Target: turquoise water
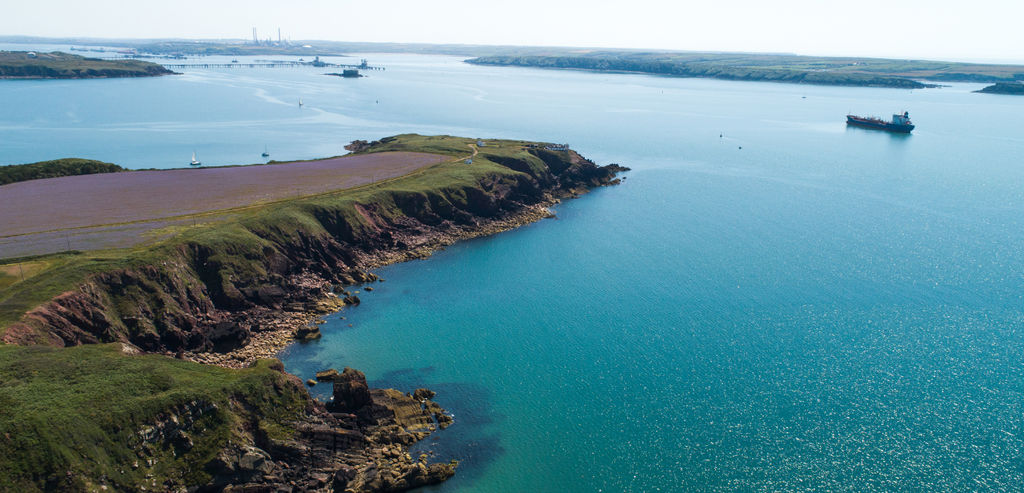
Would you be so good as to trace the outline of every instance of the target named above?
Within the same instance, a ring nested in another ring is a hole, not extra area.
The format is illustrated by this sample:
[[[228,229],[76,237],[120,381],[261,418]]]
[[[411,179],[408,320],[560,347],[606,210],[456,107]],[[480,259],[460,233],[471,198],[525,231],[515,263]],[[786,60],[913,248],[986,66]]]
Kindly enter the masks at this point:
[[[600,163],[619,162],[633,168],[624,183],[557,206],[558,218],[496,236],[462,243],[423,261],[390,266],[361,306],[329,317],[322,341],[289,348],[282,356],[289,370],[306,377],[319,368],[350,366],[364,370],[374,385],[435,389],[440,403],[455,413],[455,425],[421,445],[441,459],[462,460],[459,474],[437,491],[920,490],[1016,490],[1024,483],[1024,118],[1024,98],[971,94],[970,83],[927,91],[799,86],[467,66],[447,57],[368,55],[389,69],[352,82],[301,70],[195,71],[182,76],[139,80],[0,83],[0,162],[23,162],[77,154],[139,167],[177,167],[196,146],[205,163],[256,162],[265,142],[276,159],[336,154],[346,141],[409,131],[565,141]],[[918,128],[910,137],[844,127],[846,112],[881,114],[908,109]],[[63,118],[74,106],[78,120]]]

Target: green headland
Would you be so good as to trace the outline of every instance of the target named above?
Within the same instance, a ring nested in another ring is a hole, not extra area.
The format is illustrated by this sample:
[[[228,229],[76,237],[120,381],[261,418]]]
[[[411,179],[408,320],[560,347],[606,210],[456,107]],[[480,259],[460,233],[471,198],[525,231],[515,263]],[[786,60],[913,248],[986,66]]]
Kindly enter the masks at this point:
[[[975,92],[981,93],[994,94],[1017,95],[1024,95],[1024,83],[1018,82],[1001,82],[986,87]]]
[[[0,51],[0,78],[39,79],[73,79],[98,78],[142,77],[166,75],[175,73],[158,64],[137,60],[103,60],[59,52],[42,53],[23,51]]]
[[[569,149],[544,143],[435,136],[403,135],[349,146],[359,155],[429,152],[445,159],[400,177],[351,188],[202,215],[202,221],[152,242],[119,249],[72,251],[0,261],[0,471],[0,489],[92,491],[105,486],[118,490],[164,490],[195,486],[217,488],[230,484],[272,489],[294,481],[308,489],[332,487],[339,491],[399,491],[444,480],[454,473],[454,465],[410,458],[406,447],[448,422],[427,389],[413,393],[368,389],[360,372],[328,373],[318,379],[334,384],[334,402],[326,404],[312,400],[297,377],[285,374],[279,362],[264,359],[290,340],[321,337],[316,327],[305,324],[318,314],[361,302],[349,289],[377,280],[368,268],[423,255],[460,239],[497,232],[545,217],[543,206],[598,186],[617,183],[617,165],[598,166]],[[329,448],[322,442],[325,433],[333,437]]]
[[[23,181],[69,176],[103,173],[108,173],[124,171],[123,167],[110,163],[86,159],[67,158],[26,164],[0,166],[0,185]]]

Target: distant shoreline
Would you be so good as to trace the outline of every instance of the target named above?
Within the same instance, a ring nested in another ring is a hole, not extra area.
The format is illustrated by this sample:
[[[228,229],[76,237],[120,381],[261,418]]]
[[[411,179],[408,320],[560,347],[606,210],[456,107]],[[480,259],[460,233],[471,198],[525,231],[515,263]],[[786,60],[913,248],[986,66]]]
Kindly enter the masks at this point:
[[[471,64],[510,67],[535,68],[576,71],[607,74],[625,74],[659,76],[677,78],[690,78],[709,79],[742,82],[770,82],[853,87],[865,87],[911,89],[938,88],[943,86],[939,84],[928,84],[908,79],[896,79],[903,82],[895,82],[890,84],[882,83],[827,82],[812,82],[797,80],[782,80],[766,76],[760,77],[756,76],[736,77],[713,75],[691,75],[618,69],[605,69],[570,67],[555,67],[532,65],[480,63],[470,60],[465,61]]]
[[[775,82],[838,86],[916,89],[941,87],[940,82],[1008,82],[1024,76],[1024,66],[971,64],[940,62],[838,57],[811,57],[792,55],[746,54],[730,53],[690,53],[604,51],[600,52],[564,52],[542,55],[512,55],[484,56],[465,60],[466,64],[583,70],[606,73],[629,73],[742,81]]]

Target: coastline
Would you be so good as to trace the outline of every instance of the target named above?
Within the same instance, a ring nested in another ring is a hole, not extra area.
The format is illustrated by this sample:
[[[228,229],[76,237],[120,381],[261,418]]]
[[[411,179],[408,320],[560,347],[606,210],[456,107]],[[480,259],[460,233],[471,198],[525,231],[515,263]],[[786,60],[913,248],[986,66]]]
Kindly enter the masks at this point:
[[[235,369],[248,367],[260,359],[272,358],[291,345],[304,342],[296,337],[297,331],[318,324],[322,316],[336,313],[350,305],[330,289],[331,281],[318,276],[316,279],[305,279],[306,283],[317,284],[324,289],[324,295],[316,301],[317,308],[299,312],[273,311],[261,313],[262,324],[272,328],[255,333],[246,345],[226,353],[208,352],[183,352],[181,358],[192,361]],[[406,250],[374,252],[365,256],[359,269],[367,270],[407,261],[427,258],[434,253],[459,241],[502,233],[555,216],[549,208],[562,200],[555,198],[539,204],[532,205],[501,218],[497,218],[473,228],[457,228],[448,232],[433,232],[409,239],[416,241],[416,247]]]

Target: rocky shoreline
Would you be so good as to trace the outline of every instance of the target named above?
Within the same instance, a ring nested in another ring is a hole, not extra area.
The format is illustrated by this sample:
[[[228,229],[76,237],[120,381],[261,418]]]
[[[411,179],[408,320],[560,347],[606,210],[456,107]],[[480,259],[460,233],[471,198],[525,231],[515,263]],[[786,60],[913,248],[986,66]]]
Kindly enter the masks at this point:
[[[294,437],[288,440],[254,437],[253,444],[234,444],[221,451],[210,467],[215,473],[213,480],[201,489],[230,492],[266,491],[283,492],[287,491],[360,492],[401,491],[442,482],[454,475],[458,462],[430,463],[428,453],[413,459],[408,450],[409,446],[452,423],[452,418],[432,399],[435,393],[427,389],[419,389],[410,394],[391,389],[370,389],[362,372],[346,367],[342,373],[334,372],[327,380],[333,384],[333,400],[326,404],[313,400]],[[180,442],[181,431],[174,431],[171,435]]]
[[[313,308],[295,312],[269,310],[264,307],[257,307],[240,314],[241,318],[249,319],[256,328],[243,346],[226,352],[205,351],[201,352],[183,351],[176,356],[187,360],[230,368],[245,368],[260,359],[272,358],[291,344],[319,338],[319,330],[316,326],[322,322],[322,317],[342,310],[347,306],[361,302],[358,297],[346,299],[345,291],[339,294],[332,289],[343,289],[324,278],[307,274],[301,279],[305,285],[319,285],[319,299],[314,293],[303,305],[313,304]],[[528,207],[504,217],[492,219],[472,228],[454,228],[449,231],[433,231],[426,233],[405,236],[403,240],[414,248],[398,251],[380,251],[365,255],[360,268],[371,269],[409,260],[427,258],[433,253],[459,241],[501,233],[548,218],[556,217],[549,207],[560,202],[558,198]],[[372,282],[380,280],[368,272],[366,276]]]

